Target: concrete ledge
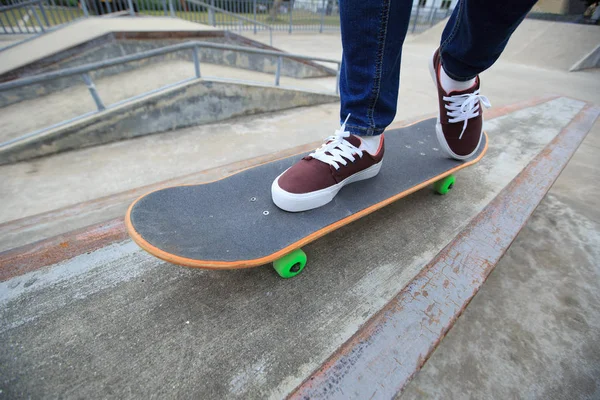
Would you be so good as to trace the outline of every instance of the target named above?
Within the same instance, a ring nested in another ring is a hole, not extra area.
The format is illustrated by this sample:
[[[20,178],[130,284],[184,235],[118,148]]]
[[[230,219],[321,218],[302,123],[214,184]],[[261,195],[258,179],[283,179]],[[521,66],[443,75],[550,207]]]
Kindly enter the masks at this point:
[[[380,311],[376,314],[328,360],[288,397],[292,399],[346,399],[391,398],[397,395],[423,365],[466,307],[529,218],[577,149],[600,114],[600,107],[587,105],[574,119],[518,176],[457,235],[411,282]]]
[[[63,235],[59,235],[47,240],[31,245],[0,253],[0,282],[38,269],[49,264],[58,263],[84,253],[93,251],[115,242],[125,240],[127,236],[122,218],[118,218],[89,227],[83,228]]]
[[[81,228],[29,244],[19,246],[9,250],[0,251],[0,282],[36,270],[45,266],[58,263],[87,252],[93,251],[107,245],[126,239],[127,235],[122,216],[130,203],[143,194],[166,187],[177,185],[208,182],[220,179],[250,167],[312,150],[321,143],[310,143],[280,152],[250,159],[172,179],[120,193],[41,214],[5,223],[0,225],[0,235],[6,240],[17,233],[31,236],[31,230],[50,223],[68,224],[71,218],[97,212],[104,214],[117,207],[120,217]]]
[[[247,115],[312,105],[335,102],[340,99],[334,95],[296,90],[280,87],[224,82],[213,80],[195,79],[126,104],[114,107],[72,123],[13,142],[0,149],[0,165],[21,161],[69,150],[97,145],[130,138],[228,119],[237,116]]]
[[[453,263],[447,244],[459,242],[473,230],[473,221],[497,223],[506,210],[484,215],[487,206],[521,179],[524,168],[542,183],[560,170],[539,165],[537,170],[528,169],[541,158],[551,161],[557,149],[563,155],[573,151],[585,133],[563,137],[575,117],[592,120],[591,107],[580,101],[563,98],[521,109],[508,108],[495,111],[495,115],[512,109],[511,114],[486,121],[491,147],[485,158],[473,168],[464,169],[452,196],[442,198],[425,189],[355,223],[348,229],[340,229],[307,247],[312,266],[298,278],[283,281],[268,267],[224,273],[181,268],[156,260],[126,239],[78,256],[55,243],[69,259],[0,282],[3,317],[0,333],[6,345],[8,393],[33,396],[72,394],[79,397],[93,397],[94,393],[137,393],[141,396],[167,396],[174,391],[198,398],[283,398],[309,380],[313,371],[336,367],[342,385],[383,338],[378,333],[379,326],[395,340],[393,327],[368,322],[403,310],[387,306],[405,292],[414,297],[404,299],[415,312],[394,328],[411,329],[416,347],[433,345],[442,336],[453,316],[440,315],[440,311],[462,308],[472,294],[471,279],[488,271],[489,266],[467,271],[482,255],[471,248],[458,255],[466,264],[429,276],[446,251],[446,264]],[[391,342],[384,364],[375,356],[364,378],[365,389],[380,389],[374,397],[391,397],[398,388],[398,376],[425,360],[428,351],[415,353],[407,345],[405,359],[391,360],[400,345]],[[506,239],[496,243],[498,224],[494,231],[476,243],[490,259]],[[530,185],[522,200],[510,203],[517,214],[541,187]],[[427,292],[414,289],[415,279],[432,278],[437,287],[422,285]],[[342,397],[353,398],[354,382]],[[447,278],[446,297],[438,298]],[[350,347],[365,337],[362,347]],[[348,364],[335,363],[347,355]],[[467,290],[461,297],[451,290]],[[335,390],[339,382],[332,380],[330,388]],[[373,328],[368,335],[360,328]]]
[[[79,216],[100,213],[106,218],[107,214],[123,216],[129,204],[142,194],[165,187],[190,183],[194,184],[216,180],[250,167],[312,150],[318,146],[321,142],[314,142],[280,152],[246,160],[149,185],[44,213],[0,224],[0,235],[9,243],[8,247],[3,246],[4,251],[0,250],[0,264],[9,268],[0,269],[0,281],[49,265],[57,263],[102,246],[90,242],[90,246],[82,246],[76,243],[82,233],[91,238],[95,237],[101,243],[105,245],[110,243],[104,242],[105,232],[102,227],[113,226],[118,228],[112,236],[117,241],[126,235],[123,224],[117,223],[122,217],[81,228],[47,239],[30,241],[39,234],[37,230],[44,226],[51,224],[70,225],[71,221]],[[547,96],[488,110],[485,117],[490,120],[524,108],[534,106],[554,99],[558,96]],[[424,115],[396,123],[391,128],[398,128],[425,119],[431,118],[435,114],[424,114]],[[31,244],[23,244],[21,237],[28,237]],[[10,246],[12,240],[22,244]],[[75,244],[66,246],[60,243]],[[73,253],[72,249],[80,249]],[[54,256],[50,257],[48,251]]]

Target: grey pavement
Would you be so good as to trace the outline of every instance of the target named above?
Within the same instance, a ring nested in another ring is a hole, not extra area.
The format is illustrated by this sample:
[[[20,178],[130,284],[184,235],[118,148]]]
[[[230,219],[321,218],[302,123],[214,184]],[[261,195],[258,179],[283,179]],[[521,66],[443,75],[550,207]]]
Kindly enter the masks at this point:
[[[595,126],[562,174],[464,313],[402,395],[400,399],[490,399],[507,398],[571,400],[600,398],[600,252],[600,186],[595,182],[600,174],[600,121]]]
[[[127,240],[0,283],[0,389],[7,398],[39,397],[198,398],[282,398],[302,381],[392,297],[555,136],[583,104],[564,98],[486,122],[491,148],[482,162],[461,172],[453,194],[441,198],[424,189],[306,247],[310,264],[301,276],[285,282],[267,267],[241,271],[216,272],[175,267],[150,256]],[[408,398],[597,398],[598,376],[598,261],[600,254],[597,151],[600,145],[597,125],[483,288],[403,395]],[[331,133],[337,122],[338,105],[326,105],[249,118],[141,138],[1,167],[4,222],[163,180],[318,140]],[[506,59],[482,76],[483,90],[495,107],[554,93],[600,104],[600,70],[570,73],[558,67]],[[405,46],[398,120],[435,111],[435,95],[425,66],[435,41],[414,39]],[[318,51],[339,57],[339,45],[329,34]],[[65,232],[60,226],[53,226],[46,235]],[[274,38],[284,48],[285,35]]]
[[[310,264],[301,276],[284,282],[267,266],[250,270],[222,271],[195,270],[174,266],[153,258],[128,240],[0,283],[0,342],[5,347],[0,354],[0,365],[5,366],[0,387],[10,397],[92,397],[100,394],[111,397],[281,398],[301,382],[391,298],[523,169],[583,106],[581,101],[559,99],[488,121],[486,128],[494,145],[479,163],[461,172],[452,195],[441,197],[426,189],[306,246]]]

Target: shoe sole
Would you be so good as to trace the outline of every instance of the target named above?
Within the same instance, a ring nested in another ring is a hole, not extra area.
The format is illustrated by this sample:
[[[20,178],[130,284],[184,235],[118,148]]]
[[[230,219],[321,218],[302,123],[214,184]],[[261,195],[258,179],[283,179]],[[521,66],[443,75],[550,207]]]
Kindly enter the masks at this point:
[[[483,137],[483,133],[480,134],[480,138],[478,143],[473,152],[467,155],[462,156],[455,153],[451,150],[449,145],[445,138],[441,124],[440,120],[439,111],[436,123],[436,135],[439,143],[442,149],[452,158],[463,161],[472,157],[476,153],[480,146]],[[438,90],[438,83],[433,59],[434,61],[435,50],[429,61],[429,72],[436,90]],[[484,121],[482,116],[482,126]]]
[[[300,194],[291,193],[284,190],[279,186],[278,181],[283,174],[279,175],[274,181],[271,189],[273,202],[282,210],[290,212],[301,212],[317,208],[325,205],[332,201],[341,189],[348,184],[372,178],[378,174],[382,165],[382,160],[380,162],[362,171],[356,173],[337,184],[324,189],[308,193]]]

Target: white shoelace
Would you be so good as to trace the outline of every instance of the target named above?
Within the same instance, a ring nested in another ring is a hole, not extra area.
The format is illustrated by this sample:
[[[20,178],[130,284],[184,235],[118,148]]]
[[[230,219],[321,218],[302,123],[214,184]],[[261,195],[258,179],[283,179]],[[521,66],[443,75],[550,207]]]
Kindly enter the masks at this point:
[[[349,114],[339,130],[336,130],[335,134],[325,139],[324,144],[314,151],[310,156],[332,166],[337,170],[340,168],[340,164],[347,165],[348,161],[354,162],[356,160],[356,156],[362,158],[364,152],[344,139],[350,137],[350,132],[345,131],[346,123],[351,115]]]
[[[474,92],[469,94],[457,95],[448,97],[444,95],[443,100],[450,103],[445,105],[445,107],[448,111],[449,121],[451,123],[455,123],[463,121],[463,127],[459,139],[461,139],[467,127],[468,120],[479,115],[480,111],[480,102],[487,108],[491,108],[491,104],[487,97],[480,94],[478,89]]]

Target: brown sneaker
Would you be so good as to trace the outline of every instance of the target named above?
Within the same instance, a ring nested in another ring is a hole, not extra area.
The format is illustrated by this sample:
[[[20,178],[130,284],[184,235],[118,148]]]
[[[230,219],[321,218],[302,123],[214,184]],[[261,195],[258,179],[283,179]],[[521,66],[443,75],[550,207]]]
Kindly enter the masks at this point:
[[[359,137],[344,131],[344,124],[342,130],[336,131],[336,135],[329,137],[321,147],[302,159],[275,179],[272,185],[272,199],[277,206],[285,211],[294,212],[304,211],[320,207],[330,202],[345,185],[377,176],[381,167],[384,153],[383,138],[382,134],[379,147],[373,155],[366,151]]]
[[[445,92],[440,83],[441,58],[439,48],[433,55],[429,67],[432,78],[438,90],[439,106],[439,115],[436,127],[437,137],[442,148],[453,158],[463,160],[470,158],[477,150],[481,142],[483,131],[482,103],[488,109],[491,105],[485,96],[480,95],[480,79],[476,76],[474,85],[470,88],[462,91]]]

